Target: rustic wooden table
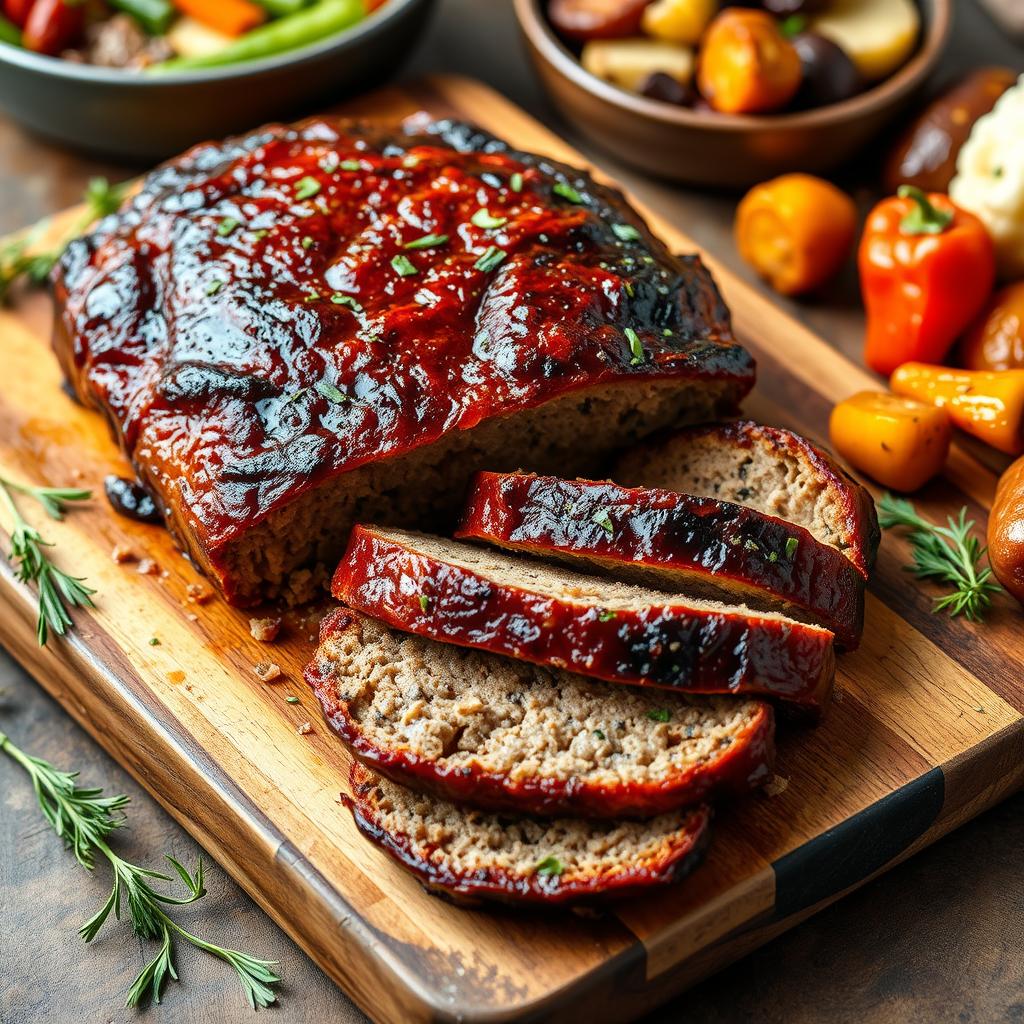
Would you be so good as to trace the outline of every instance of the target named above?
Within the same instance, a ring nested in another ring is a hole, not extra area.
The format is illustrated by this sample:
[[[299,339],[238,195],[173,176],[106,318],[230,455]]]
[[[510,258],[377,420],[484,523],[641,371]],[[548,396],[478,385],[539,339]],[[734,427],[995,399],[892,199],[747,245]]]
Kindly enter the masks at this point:
[[[1019,944],[1024,925],[1024,795],[1018,795],[843,901],[709,980],[651,1017],[651,1022],[804,1022],[991,1021],[1020,1020],[1024,1012],[1024,963]],[[250,1017],[231,971],[186,947],[179,952],[182,983],[168,988],[163,1005],[139,1013],[119,1008],[143,955],[126,927],[110,928],[88,949],[75,931],[107,895],[104,871],[88,877],[62,849],[39,816],[23,775],[0,758],[0,1020],[13,1024],[60,1020],[88,1021],[171,1020],[193,1024],[228,1024]],[[117,838],[127,857],[156,867],[164,852],[191,863],[200,853],[195,843],[0,650],[0,724],[20,745],[63,766],[81,769],[83,782],[132,795],[131,827]],[[442,70],[481,77],[592,152],[547,106],[525,62],[506,0],[441,0],[439,15],[405,74]],[[280,961],[284,981],[275,1020],[359,1022],[364,1017],[218,867],[208,865],[208,896],[190,911],[189,922],[203,935]],[[0,232],[11,230],[75,202],[92,174],[121,178],[141,170],[69,154],[26,135],[0,117]],[[710,196],[650,182],[602,157],[602,165],[724,261],[749,277],[737,261],[729,232],[735,196]],[[957,20],[952,46],[939,72],[940,82],[977,63],[1004,63],[1024,71],[1024,51],[1011,45],[970,0],[955,0]],[[852,272],[812,303],[791,306],[794,313],[846,352],[857,352],[862,326]],[[867,181],[868,165],[846,183]]]

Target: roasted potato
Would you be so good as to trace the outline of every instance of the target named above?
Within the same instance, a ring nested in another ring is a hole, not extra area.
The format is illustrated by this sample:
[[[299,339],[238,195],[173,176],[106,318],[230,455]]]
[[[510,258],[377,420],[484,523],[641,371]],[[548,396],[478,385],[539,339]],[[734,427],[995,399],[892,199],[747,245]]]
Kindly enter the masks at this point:
[[[813,31],[832,40],[843,49],[854,62],[866,80],[875,81],[887,77],[906,61],[916,46],[921,26],[920,16],[914,0],[836,0],[821,15],[812,19],[811,27]]]
[[[687,47],[652,39],[637,38],[620,40],[595,40],[585,44],[581,57],[582,66],[592,74],[627,90],[638,92],[651,76],[658,73],[666,74],[682,85],[687,85],[693,76],[694,62],[693,52]]]
[[[627,37],[637,34],[640,30],[642,16],[649,0],[549,0],[548,15],[555,29],[565,37],[582,41]]]

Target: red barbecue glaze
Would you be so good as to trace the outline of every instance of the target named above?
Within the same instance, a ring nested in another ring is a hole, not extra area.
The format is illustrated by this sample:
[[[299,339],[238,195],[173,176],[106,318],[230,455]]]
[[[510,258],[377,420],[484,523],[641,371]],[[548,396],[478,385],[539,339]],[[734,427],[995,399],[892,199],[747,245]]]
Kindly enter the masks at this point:
[[[558,599],[514,585],[499,583],[470,569],[417,552],[392,541],[368,526],[356,525],[332,582],[332,594],[340,601],[398,628],[437,640],[469,646],[618,683],[653,686],[690,694],[740,693],[778,698],[816,713],[827,703],[834,676],[833,634],[824,628],[736,612],[709,612],[688,608],[684,598],[667,595],[666,603],[609,614],[592,602]]]
[[[529,408],[570,392],[619,380],[729,378],[739,398],[753,385],[753,359],[732,339],[726,310],[697,257],[673,257],[617,194],[571,168],[514,150],[464,124],[415,122],[403,128],[377,128],[318,118],[296,126],[272,126],[223,143],[201,145],[149,175],[139,196],[67,249],[54,275],[59,311],[55,347],[80,399],[103,410],[142,480],[157,498],[177,540],[233,596],[222,549],[263,517],[331,477],[372,461],[399,455],[494,417]],[[444,244],[409,248],[427,235],[448,235]]]
[[[484,473],[476,476],[456,537],[482,540],[529,554],[575,560],[585,568],[605,568],[612,573],[620,566],[671,573],[680,591],[695,586],[723,589],[744,604],[755,598],[764,607],[786,603],[786,612],[821,624],[836,633],[837,643],[850,650],[859,645],[864,613],[864,578],[855,566],[838,550],[822,543],[805,529],[735,503],[652,488],[624,488],[613,483],[523,474]],[[653,588],[664,589],[665,581],[651,579]]]

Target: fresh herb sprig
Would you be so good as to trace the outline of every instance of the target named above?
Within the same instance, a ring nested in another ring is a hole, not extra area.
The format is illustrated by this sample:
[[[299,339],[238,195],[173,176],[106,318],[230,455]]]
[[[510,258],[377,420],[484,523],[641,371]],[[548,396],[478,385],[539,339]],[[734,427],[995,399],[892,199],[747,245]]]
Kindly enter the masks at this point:
[[[54,564],[44,549],[54,546],[42,538],[39,532],[24,519],[13,499],[12,491],[37,499],[51,519],[62,520],[68,503],[89,500],[91,491],[81,489],[34,487],[18,484],[0,477],[0,507],[6,509],[12,524],[9,560],[14,564],[17,578],[22,582],[36,587],[38,595],[37,639],[40,646],[45,646],[51,632],[63,635],[72,624],[69,608],[93,606],[91,596],[96,592],[84,584],[84,579],[69,575]]]
[[[69,242],[80,234],[94,222],[116,211],[124,199],[127,189],[127,184],[112,185],[104,178],[92,178],[89,183],[83,198],[85,209],[51,249],[38,250],[39,239],[50,223],[45,221],[28,234],[0,245],[0,302],[5,300],[16,283],[23,280],[34,286],[42,285]]]
[[[949,516],[947,526],[937,525],[919,516],[911,502],[885,494],[879,502],[880,523],[883,528],[903,527],[911,531],[909,535],[914,562],[905,569],[921,579],[930,579],[952,586],[952,592],[935,600],[934,611],[948,611],[952,618],[962,614],[971,621],[981,621],[993,598],[1001,589],[993,579],[992,568],[983,564],[987,550],[973,533],[974,521],[967,519],[967,507],[963,507],[956,518]]]
[[[111,892],[101,909],[78,930],[85,942],[92,942],[112,913],[119,921],[123,903],[126,907],[133,931],[141,938],[160,941],[157,955],[143,968],[128,991],[126,1006],[136,1006],[148,999],[159,1004],[167,979],[177,980],[173,943],[176,936],[228,963],[236,970],[251,1008],[264,1008],[276,1001],[273,986],[280,980],[271,969],[276,962],[257,959],[243,952],[212,944],[185,930],[170,917],[165,907],[189,905],[205,895],[202,860],[193,874],[172,856],[166,858],[188,892],[181,898],[161,893],[151,884],[156,881],[174,881],[170,875],[140,867],[119,857],[106,842],[111,833],[125,825],[123,812],[129,800],[126,795],[104,796],[102,789],[79,787],[76,773],[65,772],[17,747],[4,732],[0,732],[0,749],[29,774],[41,810],[46,820],[84,868],[94,871],[97,855],[107,860],[113,875]]]

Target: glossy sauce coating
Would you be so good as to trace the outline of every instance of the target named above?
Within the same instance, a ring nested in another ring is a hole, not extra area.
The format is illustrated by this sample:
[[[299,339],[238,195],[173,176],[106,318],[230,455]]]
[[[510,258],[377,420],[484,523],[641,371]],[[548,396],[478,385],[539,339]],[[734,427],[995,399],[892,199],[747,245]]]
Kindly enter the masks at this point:
[[[767,604],[786,605],[781,610],[791,614],[791,606],[835,632],[839,643],[849,650],[858,645],[863,622],[864,580],[844,555],[817,540],[806,529],[731,502],[651,488],[625,488],[612,483],[521,474],[479,473],[474,481],[457,537],[488,541],[543,557],[553,555],[604,565],[613,573],[615,566],[658,571],[660,577],[651,584],[664,588],[668,576],[682,592],[693,586],[732,592],[733,599],[747,602],[756,597]]]
[[[745,728],[735,734],[727,747],[704,760],[646,783],[629,783],[619,780],[602,783],[577,776],[563,779],[545,777],[523,771],[507,772],[440,764],[399,743],[384,749],[373,741],[350,712],[349,703],[339,692],[329,647],[333,634],[359,628],[357,616],[347,609],[337,609],[326,617],[321,625],[319,650],[303,674],[319,700],[326,721],[357,758],[373,770],[404,786],[433,794],[456,803],[496,811],[511,811],[534,815],[594,818],[650,817],[715,797],[732,797],[745,794],[768,780],[774,759],[774,718],[771,707],[762,703]]]
[[[444,849],[421,838],[389,831],[382,826],[373,796],[377,784],[372,773],[358,762],[354,762],[350,772],[351,796],[342,793],[342,801],[349,809],[360,832],[415,876],[429,891],[469,905],[485,900],[506,903],[558,906],[638,893],[643,890],[680,881],[700,862],[710,840],[711,808],[700,806],[680,815],[680,827],[658,856],[637,864],[622,864],[613,872],[591,877],[565,880],[536,873],[525,875],[508,872],[492,864],[471,871],[457,872],[446,860]]]
[[[339,600],[394,627],[434,639],[469,646],[618,683],[651,686],[692,694],[736,693],[771,696],[817,711],[826,703],[834,680],[833,633],[821,628],[735,611],[711,612],[687,607],[684,598],[666,595],[666,603],[611,613],[590,600],[561,599],[490,578],[473,570],[410,549],[365,526],[356,526],[332,582],[332,594]]]
[[[335,474],[430,443],[449,433],[597,384],[623,379],[732,378],[740,396],[753,384],[753,360],[731,338],[727,311],[697,259],[671,257],[618,195],[569,168],[511,150],[489,135],[452,123],[380,129],[320,118],[295,127],[274,126],[225,143],[202,145],[154,172],[131,204],[69,247],[54,274],[60,316],[54,346],[81,399],[103,410],[146,486],[156,495],[177,539],[206,569],[220,564],[222,547],[264,516]]]

